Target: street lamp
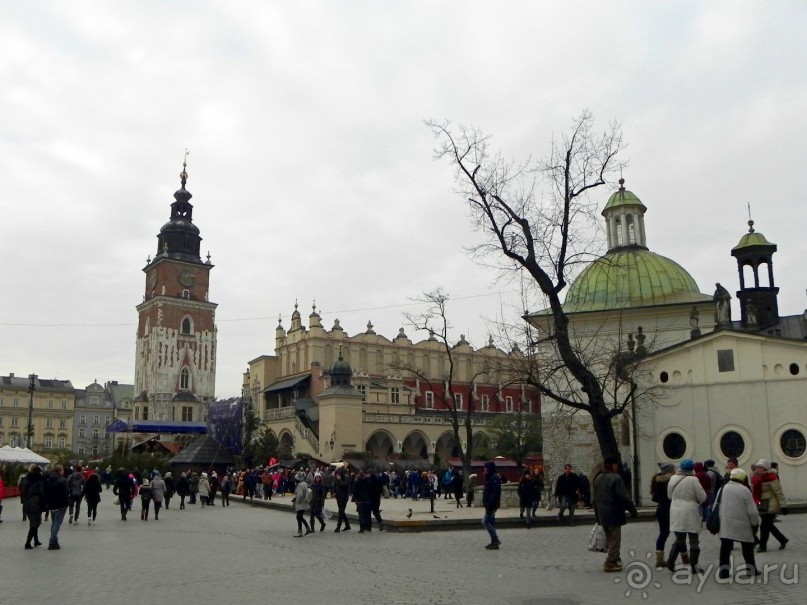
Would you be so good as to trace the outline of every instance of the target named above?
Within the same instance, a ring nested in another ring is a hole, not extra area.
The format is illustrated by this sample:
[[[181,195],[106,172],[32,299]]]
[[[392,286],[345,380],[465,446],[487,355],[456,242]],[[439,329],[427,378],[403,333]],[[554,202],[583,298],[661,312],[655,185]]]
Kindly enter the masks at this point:
[[[29,374],[29,408],[28,421],[26,447],[30,449],[32,443],[33,431],[32,417],[33,409],[33,402],[34,392],[36,389],[37,374]]]

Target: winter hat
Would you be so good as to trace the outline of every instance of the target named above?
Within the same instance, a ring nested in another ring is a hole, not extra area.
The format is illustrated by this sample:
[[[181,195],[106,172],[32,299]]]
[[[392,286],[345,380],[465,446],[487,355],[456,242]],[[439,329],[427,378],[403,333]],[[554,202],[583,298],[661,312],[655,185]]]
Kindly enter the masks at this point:
[[[769,460],[763,458],[758,461],[755,466],[767,470],[771,468],[771,465]]]
[[[165,476],[166,478],[171,477],[172,477],[172,473],[169,471],[170,472],[166,472]]]
[[[708,459],[704,461],[704,464],[707,469],[708,468],[714,467],[715,463],[715,461],[711,459]]]
[[[664,462],[666,463],[659,463],[658,466],[661,472],[664,473],[670,473],[674,472],[675,469],[673,464],[668,462]]]
[[[692,471],[695,467],[695,462],[691,459],[688,458],[683,460],[680,462],[679,467],[682,471]]]
[[[745,471],[739,468],[736,468],[731,471],[730,475],[730,479],[733,481],[743,482],[747,479],[747,475]]]
[[[208,476],[206,472],[202,472],[200,477],[207,478],[207,476]]]
[[[145,478],[142,481],[142,482],[141,486],[145,487],[150,485],[149,479]]]
[[[305,474],[303,471],[299,471],[295,476],[296,481],[300,482],[305,481]]]

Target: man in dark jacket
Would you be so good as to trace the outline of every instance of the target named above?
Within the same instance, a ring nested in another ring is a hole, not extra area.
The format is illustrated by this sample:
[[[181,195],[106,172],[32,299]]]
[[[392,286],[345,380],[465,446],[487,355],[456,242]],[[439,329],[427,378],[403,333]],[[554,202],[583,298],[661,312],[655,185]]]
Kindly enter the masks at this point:
[[[558,500],[559,507],[558,520],[562,522],[564,510],[569,509],[569,525],[574,525],[574,515],[579,493],[579,476],[573,473],[571,464],[565,464],[564,473],[557,478],[554,495]]]
[[[501,543],[496,532],[495,521],[495,516],[496,512],[500,506],[501,498],[501,478],[496,469],[494,461],[489,461],[484,464],[485,472],[485,479],[482,502],[485,512],[482,523],[490,536],[492,542],[484,547],[489,550],[498,550]]]
[[[79,517],[81,502],[83,498],[83,490],[85,482],[81,466],[77,466],[74,471],[66,479],[69,491],[69,517],[68,521],[71,525],[75,519],[76,523]]]
[[[617,572],[622,570],[620,555],[621,541],[621,526],[627,523],[625,511],[629,510],[632,517],[636,517],[638,513],[618,472],[620,465],[618,460],[613,457],[609,457],[604,460],[603,471],[595,478],[593,486],[593,496],[596,520],[603,528],[606,538],[607,553],[604,568],[604,572]]]
[[[129,504],[132,500],[134,489],[134,485],[127,472],[123,468],[119,468],[117,474],[113,487],[113,494],[118,497],[121,515],[121,520],[126,521],[127,513],[129,509]]]
[[[363,471],[359,470],[353,486],[353,499],[356,505],[359,521],[360,528],[359,533],[370,532],[372,527],[372,519],[371,514],[372,506],[371,502],[372,496],[372,487],[370,481]]]
[[[56,465],[48,477],[45,486],[45,499],[47,509],[51,511],[51,531],[48,550],[59,550],[58,534],[62,523],[67,512],[69,501],[69,490],[67,481],[64,477],[64,468],[60,465]]]

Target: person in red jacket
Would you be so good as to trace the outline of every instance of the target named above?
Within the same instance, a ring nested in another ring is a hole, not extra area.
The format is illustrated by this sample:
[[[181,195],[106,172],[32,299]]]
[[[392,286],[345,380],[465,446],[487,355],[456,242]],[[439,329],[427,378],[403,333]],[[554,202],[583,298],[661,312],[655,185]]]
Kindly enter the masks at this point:
[[[766,459],[761,459],[756,463],[755,474],[752,480],[752,495],[757,506],[761,517],[758,552],[766,552],[769,535],[773,535],[780,543],[779,550],[784,549],[789,540],[774,526],[774,520],[777,514],[787,515],[789,511],[787,504],[779,479],[778,473],[771,467],[771,463]]]
[[[712,482],[711,478],[707,472],[704,463],[700,462],[695,462],[695,475],[707,495],[707,500],[700,504],[700,508],[701,518],[703,523],[707,522],[710,509],[708,500],[708,496],[712,487]]]

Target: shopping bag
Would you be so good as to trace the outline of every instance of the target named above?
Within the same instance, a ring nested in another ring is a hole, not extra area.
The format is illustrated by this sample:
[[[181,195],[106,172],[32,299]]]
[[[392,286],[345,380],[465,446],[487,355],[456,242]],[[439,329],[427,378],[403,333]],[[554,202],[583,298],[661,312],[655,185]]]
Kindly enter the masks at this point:
[[[601,525],[595,524],[590,533],[589,539],[588,550],[596,552],[606,552],[606,539],[604,530]]]

